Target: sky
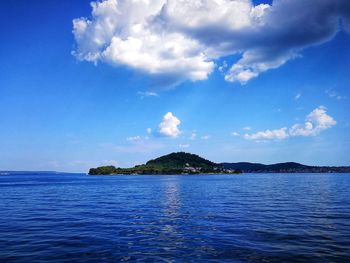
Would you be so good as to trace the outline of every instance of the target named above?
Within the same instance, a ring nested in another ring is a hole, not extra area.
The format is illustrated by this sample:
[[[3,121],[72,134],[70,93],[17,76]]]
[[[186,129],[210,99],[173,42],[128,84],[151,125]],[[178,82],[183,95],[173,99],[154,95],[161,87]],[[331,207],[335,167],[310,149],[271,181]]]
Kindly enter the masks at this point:
[[[350,2],[346,0],[276,0],[272,1],[228,0],[185,1],[175,0],[109,0],[103,1],[33,0],[3,1],[0,5],[0,31],[2,38],[0,42],[0,170],[49,170],[73,172],[87,172],[89,168],[104,165],[129,167],[172,152],[182,151],[194,153],[216,162],[258,162],[267,164],[291,161],[312,165],[350,165]]]

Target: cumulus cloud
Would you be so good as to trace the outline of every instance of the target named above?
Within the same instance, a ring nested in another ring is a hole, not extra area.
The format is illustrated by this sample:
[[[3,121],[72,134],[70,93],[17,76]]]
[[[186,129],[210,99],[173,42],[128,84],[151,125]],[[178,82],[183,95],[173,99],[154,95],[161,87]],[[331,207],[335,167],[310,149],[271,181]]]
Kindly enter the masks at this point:
[[[339,29],[340,19],[345,31],[350,31],[350,0],[275,0],[270,4],[260,4],[255,6],[251,0],[136,0],[107,0],[92,2],[92,12],[89,18],[84,17],[73,20],[73,33],[77,44],[73,54],[79,59],[96,63],[100,61],[117,66],[126,66],[159,77],[165,76],[175,84],[185,80],[205,80],[215,67],[215,61],[220,58],[238,54],[240,58],[229,67],[225,64],[217,68],[224,73],[226,81],[245,83],[268,70],[278,68],[288,61],[297,57],[304,48],[323,43],[332,39]]]
[[[284,139],[288,137],[287,128],[284,127],[284,128],[273,130],[260,131],[256,133],[252,134],[245,134],[244,137],[245,139],[250,140],[268,140],[275,139],[280,140]]]
[[[200,138],[203,140],[208,140],[212,137],[209,135],[205,135]]]
[[[326,113],[326,108],[322,106],[320,106],[314,110],[306,117],[306,121],[303,125],[297,124],[293,125],[290,129],[289,132],[291,136],[313,136],[317,135],[322,131],[330,128],[336,124],[336,121],[330,116]]]
[[[235,131],[230,134],[233,136],[239,136],[241,135],[237,132]]]
[[[159,133],[164,136],[168,137],[172,137],[174,138],[179,136],[181,132],[178,126],[180,125],[181,121],[170,112],[169,112],[164,115],[163,120],[159,125]]]
[[[92,2],[92,15],[90,19],[84,18],[73,19],[73,31],[77,45],[77,47],[74,53],[78,59],[90,61],[95,63],[99,61],[106,62],[116,66],[123,65],[154,75],[170,75],[178,81],[187,79],[194,80],[206,79],[208,75],[214,68],[214,62],[209,60],[203,52],[204,47],[197,40],[187,37],[180,32],[172,31],[162,27],[160,22],[152,22],[151,20],[160,14],[161,10],[167,1],[157,0],[148,1],[144,0],[135,1],[123,0],[107,0],[100,2]]]
[[[329,115],[326,112],[327,109],[323,106],[319,106],[319,107],[315,109],[309,114],[307,116],[304,124],[294,124],[291,128],[287,129],[286,127],[280,129],[272,130],[260,131],[256,133],[250,134],[245,134],[243,137],[248,140],[281,140],[285,139],[289,137],[302,136],[316,136],[322,131],[330,128],[336,124],[336,121]]]
[[[188,144],[181,144],[180,143],[179,148],[184,149],[188,148],[191,146]]]

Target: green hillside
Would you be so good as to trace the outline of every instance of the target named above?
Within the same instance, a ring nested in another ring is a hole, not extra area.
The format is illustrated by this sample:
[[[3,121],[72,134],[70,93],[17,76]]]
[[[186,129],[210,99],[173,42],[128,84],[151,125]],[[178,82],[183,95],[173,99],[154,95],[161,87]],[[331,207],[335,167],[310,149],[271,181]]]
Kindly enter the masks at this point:
[[[147,162],[146,165],[151,166],[171,167],[174,168],[183,168],[187,166],[194,167],[212,168],[215,167],[220,166],[216,164],[197,155],[189,153],[181,152],[177,152],[179,153],[173,153],[154,159]]]
[[[172,153],[149,161],[143,165],[138,165],[132,168],[117,168],[113,166],[104,166],[95,168],[91,168],[89,172],[90,175],[101,175],[124,174],[182,174],[225,173],[239,173],[239,171],[232,169],[226,169],[220,165],[205,159],[197,155],[183,152],[178,152],[176,153]]]

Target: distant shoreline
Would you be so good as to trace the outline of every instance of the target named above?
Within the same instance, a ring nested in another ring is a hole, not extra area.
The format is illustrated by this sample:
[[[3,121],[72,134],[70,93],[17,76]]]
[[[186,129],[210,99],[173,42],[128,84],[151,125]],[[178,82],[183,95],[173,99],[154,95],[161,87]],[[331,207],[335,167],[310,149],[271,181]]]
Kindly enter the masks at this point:
[[[88,173],[84,172],[57,172],[47,173],[40,171],[15,172],[9,171],[4,172],[0,171],[0,177],[19,175],[27,176],[34,175],[47,175],[51,176],[60,175],[80,175],[87,176],[85,175],[92,176],[147,176],[187,176],[191,175],[195,176],[214,175],[233,175],[256,174],[350,174],[350,172],[338,172],[334,171],[328,172],[245,172],[233,174],[234,173],[208,173],[186,174],[104,174],[92,175]]]
[[[139,175],[143,174],[148,175],[163,175],[167,174],[171,175],[206,174],[230,174],[253,173],[350,173],[350,166],[311,166],[293,162],[289,162],[267,165],[259,163],[240,162],[236,163],[215,163],[205,159],[195,154],[180,152],[168,154],[149,161],[145,164],[135,166],[131,168],[121,168],[113,166],[102,166],[89,169],[89,175]]]

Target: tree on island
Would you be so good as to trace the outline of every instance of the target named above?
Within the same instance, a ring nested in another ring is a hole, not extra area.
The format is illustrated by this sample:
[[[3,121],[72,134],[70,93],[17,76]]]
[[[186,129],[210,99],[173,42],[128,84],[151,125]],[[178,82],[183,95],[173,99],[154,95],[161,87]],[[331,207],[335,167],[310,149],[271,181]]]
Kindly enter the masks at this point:
[[[235,169],[226,169],[220,165],[205,159],[197,155],[183,152],[179,152],[173,153],[148,161],[145,165],[138,165],[132,168],[117,168],[113,166],[103,166],[95,168],[91,168],[89,171],[89,175],[101,175],[124,174],[159,174],[157,175],[166,174],[190,174],[209,173],[213,174],[224,173],[240,173],[240,171]]]

